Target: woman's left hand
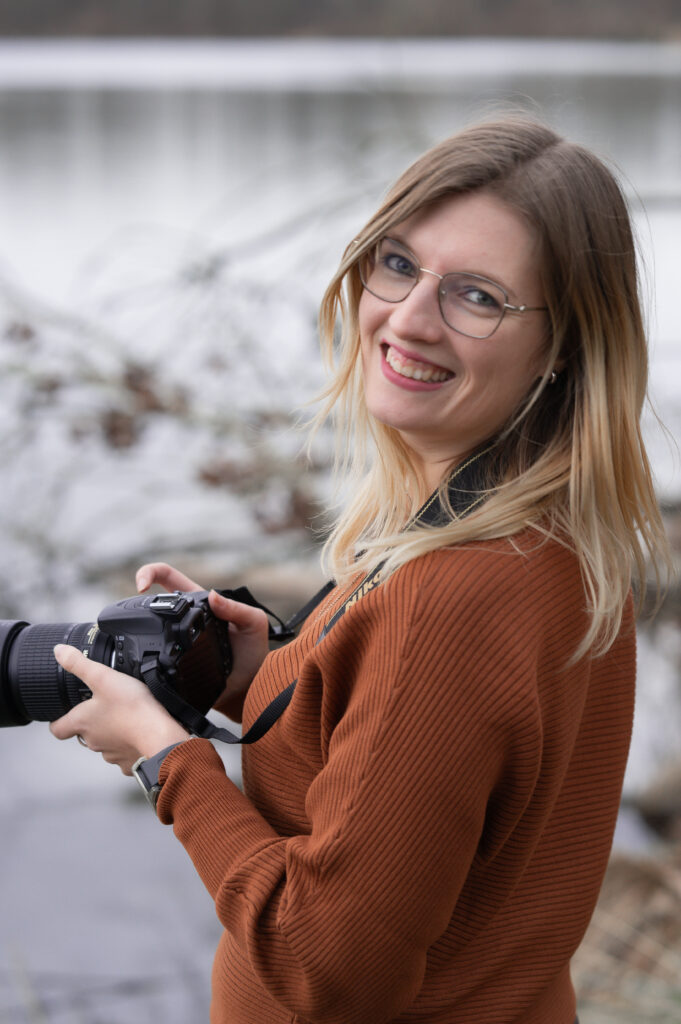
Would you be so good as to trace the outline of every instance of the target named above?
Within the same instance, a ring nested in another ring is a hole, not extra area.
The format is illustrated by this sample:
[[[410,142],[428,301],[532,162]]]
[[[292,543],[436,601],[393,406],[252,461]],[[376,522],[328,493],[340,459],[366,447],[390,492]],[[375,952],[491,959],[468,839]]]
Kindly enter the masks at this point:
[[[150,757],[171,744],[189,739],[189,734],[152,695],[147,686],[141,681],[86,658],[82,653],[70,646],[58,645],[55,649],[55,658],[64,670],[80,678],[92,692],[93,696],[80,703],[65,715],[50,724],[50,729],[55,737],[62,740],[79,735],[91,750],[101,753],[107,762],[117,764],[125,775],[130,775],[132,766],[140,756]]]

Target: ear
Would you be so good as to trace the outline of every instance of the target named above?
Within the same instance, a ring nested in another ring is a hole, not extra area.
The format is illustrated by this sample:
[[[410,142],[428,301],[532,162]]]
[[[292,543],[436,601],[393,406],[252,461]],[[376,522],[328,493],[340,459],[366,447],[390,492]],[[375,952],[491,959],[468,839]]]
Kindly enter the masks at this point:
[[[560,375],[564,372],[566,365],[566,360],[560,357],[553,365],[550,376],[550,383],[555,383],[559,375]]]
[[[544,380],[544,372],[547,376],[545,381],[550,385],[554,385],[565,366],[565,360],[559,360],[551,365],[551,367],[541,371],[540,375],[536,379],[538,385]]]
[[[555,379],[552,374],[558,375],[565,369],[566,363],[566,359],[560,352],[556,353],[551,351],[551,347],[549,344],[544,354],[546,361],[541,369],[542,374],[547,373],[550,382],[553,383]]]

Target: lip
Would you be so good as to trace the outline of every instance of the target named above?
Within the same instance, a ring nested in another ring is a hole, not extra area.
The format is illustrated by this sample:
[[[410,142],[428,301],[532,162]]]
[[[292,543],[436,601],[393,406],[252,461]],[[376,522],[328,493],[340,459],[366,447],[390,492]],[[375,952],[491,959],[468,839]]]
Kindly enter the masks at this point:
[[[438,370],[446,372],[454,372],[445,367],[419,355],[415,354],[403,349],[398,345],[392,342],[382,339],[380,344],[384,356],[387,348],[392,348],[405,358],[431,366]]]
[[[398,346],[383,340],[380,344],[381,362],[381,370],[386,379],[397,386],[409,391],[436,391],[455,379],[455,375],[447,380],[434,382],[430,381],[421,381],[403,376],[395,371],[387,361],[386,356],[387,350],[392,347],[403,356],[416,362],[424,363],[446,372],[453,372],[431,361],[415,357]]]

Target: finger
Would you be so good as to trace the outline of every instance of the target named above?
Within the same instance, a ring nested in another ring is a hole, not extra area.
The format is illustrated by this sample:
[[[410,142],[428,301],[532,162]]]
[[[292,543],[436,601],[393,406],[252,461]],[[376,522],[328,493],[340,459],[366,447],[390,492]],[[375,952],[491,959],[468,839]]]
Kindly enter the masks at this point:
[[[203,588],[187,576],[165,562],[147,563],[139,568],[136,574],[136,584],[138,592],[145,592],[154,582],[170,590],[197,591]]]
[[[81,734],[81,728],[72,719],[73,711],[48,724],[50,731],[58,740],[65,740]]]
[[[97,663],[92,662],[76,649],[67,645],[59,644],[54,649],[55,660],[68,672],[78,677],[91,689],[96,689],[97,685],[99,672],[103,667]],[[80,704],[53,722],[49,724],[50,731],[57,739],[64,740],[80,734],[83,730],[81,719],[81,705]]]
[[[91,660],[75,648],[67,645],[59,644],[54,649],[55,659],[64,670],[80,679],[94,695],[98,694],[105,695],[110,692],[114,677],[121,679],[128,678],[104,664]],[[118,685],[115,689],[118,693]]]
[[[268,628],[268,620],[264,611],[225,597],[212,590],[209,594],[209,604],[216,617],[229,622],[241,631],[254,633],[267,632]]]
[[[77,705],[64,715],[49,724],[50,731],[56,739],[63,740],[69,739],[75,736],[82,736],[85,730],[85,727],[80,714],[81,706]]]
[[[57,644],[54,649],[54,656],[59,665],[66,671],[78,677],[92,689],[92,683],[96,687],[104,674],[108,671],[107,667],[88,658],[81,652],[74,647],[63,644]]]

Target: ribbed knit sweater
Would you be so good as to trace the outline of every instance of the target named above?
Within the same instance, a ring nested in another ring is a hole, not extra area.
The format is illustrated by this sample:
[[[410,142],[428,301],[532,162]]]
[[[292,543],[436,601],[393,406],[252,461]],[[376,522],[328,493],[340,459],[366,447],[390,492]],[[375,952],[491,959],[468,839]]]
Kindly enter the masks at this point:
[[[349,592],[332,592],[290,645],[268,656],[246,696],[245,726],[295,677],[299,680],[291,705],[267,735],[244,753],[244,793],[226,777],[222,763],[209,741],[194,739],[175,748],[162,764],[159,817],[173,826],[212,896],[224,930],[214,962],[212,1024],[382,1024],[573,1024],[576,1006],[568,965],[592,914],[610,850],[631,731],[635,666],[635,635],[630,604],[619,637],[605,656],[568,663],[589,624],[577,558],[565,548],[530,531],[514,539],[443,549],[412,561],[350,607],[325,638],[314,646],[322,627]]]

